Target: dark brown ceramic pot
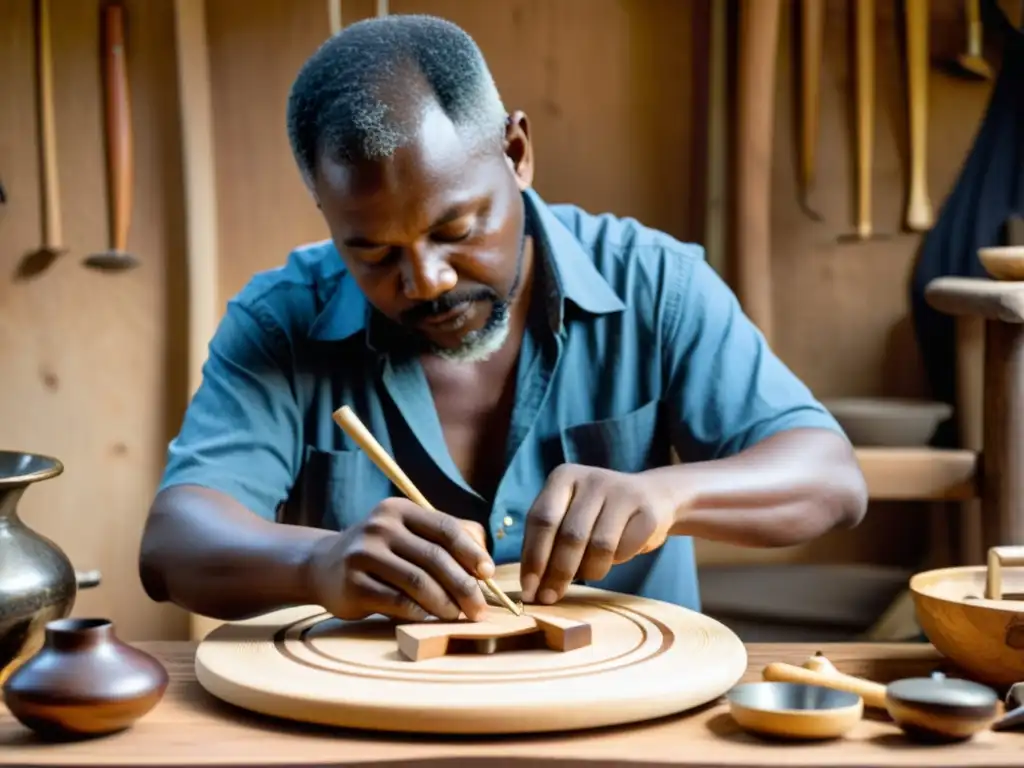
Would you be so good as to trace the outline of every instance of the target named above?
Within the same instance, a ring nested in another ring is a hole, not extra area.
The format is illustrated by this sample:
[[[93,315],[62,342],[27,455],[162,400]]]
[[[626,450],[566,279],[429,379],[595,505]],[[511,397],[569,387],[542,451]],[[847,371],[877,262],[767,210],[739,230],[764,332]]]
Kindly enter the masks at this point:
[[[7,680],[3,688],[5,702],[12,713],[22,724],[48,739],[63,739],[102,735],[124,730],[150,711],[161,699],[168,684],[168,673],[156,659],[118,639],[110,621],[96,618],[59,619],[46,625],[43,648],[18,668]]]
[[[68,558],[57,544],[29,528],[17,515],[18,502],[31,484],[50,479],[63,473],[63,465],[59,460],[46,456],[16,452],[0,451],[0,685],[22,660],[37,652],[42,642],[44,626],[49,622],[68,616],[72,610],[79,588],[97,585],[98,577],[95,573],[77,575]]]

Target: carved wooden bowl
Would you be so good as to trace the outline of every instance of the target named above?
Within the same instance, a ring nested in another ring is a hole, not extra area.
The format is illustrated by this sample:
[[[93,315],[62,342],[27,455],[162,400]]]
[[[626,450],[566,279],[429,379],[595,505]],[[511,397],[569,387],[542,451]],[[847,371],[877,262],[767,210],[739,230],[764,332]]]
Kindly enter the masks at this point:
[[[1000,688],[1024,680],[1024,567],[1024,547],[994,547],[989,552],[987,565],[937,569],[916,574],[909,580],[918,622],[929,641],[944,655],[975,680]]]

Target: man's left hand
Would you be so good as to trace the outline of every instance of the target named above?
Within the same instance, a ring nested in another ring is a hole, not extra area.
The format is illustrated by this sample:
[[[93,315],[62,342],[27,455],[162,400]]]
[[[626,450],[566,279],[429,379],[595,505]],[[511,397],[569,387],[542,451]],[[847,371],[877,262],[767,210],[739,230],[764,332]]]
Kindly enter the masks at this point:
[[[667,495],[649,475],[623,473],[600,468],[565,463],[554,470],[527,515],[521,561],[522,598],[526,602],[553,603],[561,599],[573,579],[599,580],[605,576],[613,565],[658,548],[663,544],[675,522],[675,509]]]

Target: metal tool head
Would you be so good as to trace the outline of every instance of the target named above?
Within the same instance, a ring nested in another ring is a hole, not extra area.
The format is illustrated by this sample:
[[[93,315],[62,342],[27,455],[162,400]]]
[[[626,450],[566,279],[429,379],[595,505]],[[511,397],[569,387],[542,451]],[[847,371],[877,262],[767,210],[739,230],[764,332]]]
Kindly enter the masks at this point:
[[[861,699],[856,694],[809,684],[782,682],[755,682],[736,686],[725,695],[728,702],[752,709],[775,712],[784,711],[821,711],[836,710],[856,706]]]
[[[124,271],[136,267],[139,263],[136,257],[124,251],[113,250],[109,250],[90,255],[84,259],[85,266],[102,271],[113,272]]]

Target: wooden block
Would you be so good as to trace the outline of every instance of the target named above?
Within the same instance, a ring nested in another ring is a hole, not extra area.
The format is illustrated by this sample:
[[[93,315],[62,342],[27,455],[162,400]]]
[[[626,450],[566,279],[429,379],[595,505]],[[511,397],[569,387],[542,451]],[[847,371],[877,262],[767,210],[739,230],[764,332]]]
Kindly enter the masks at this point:
[[[399,652],[409,660],[416,661],[439,657],[451,652],[467,650],[478,653],[493,653],[506,649],[530,647],[532,641],[554,651],[570,651],[590,645],[592,641],[591,626],[587,623],[552,615],[529,615],[514,616],[503,612],[493,611],[487,619],[477,622],[467,621],[446,622],[434,621],[400,625],[395,629]]]

